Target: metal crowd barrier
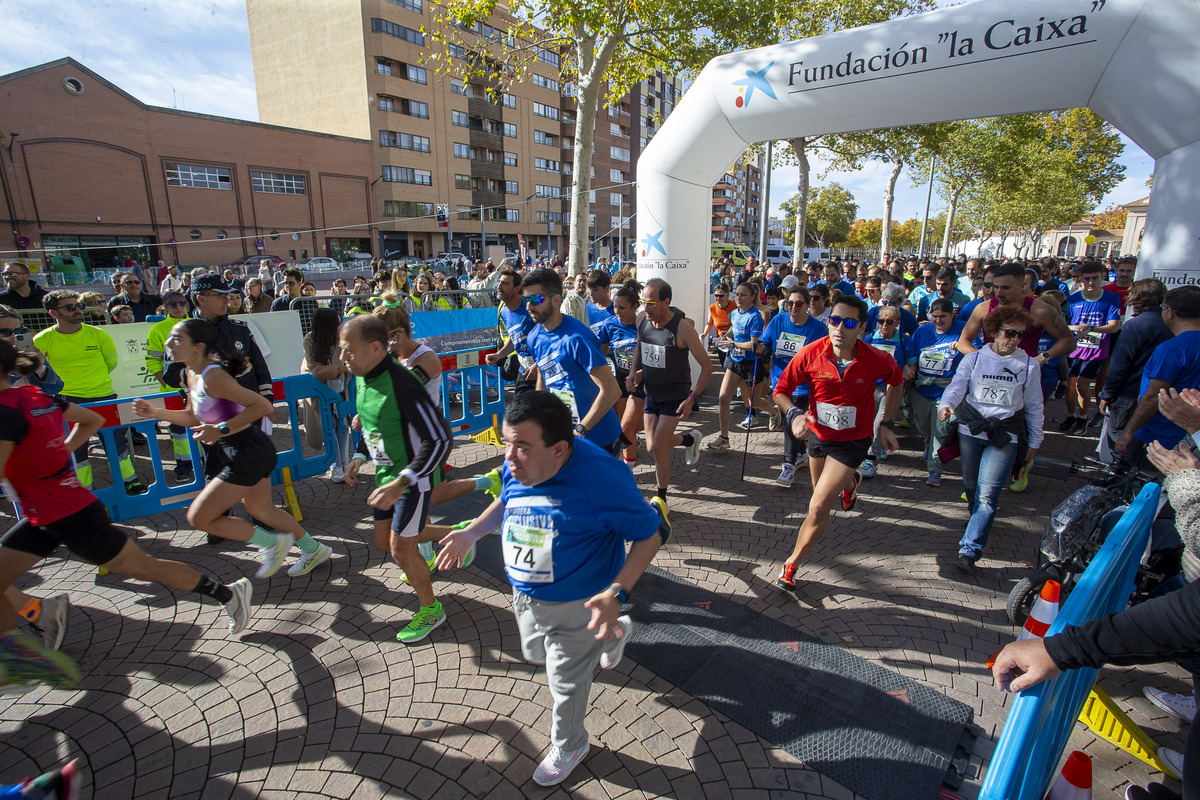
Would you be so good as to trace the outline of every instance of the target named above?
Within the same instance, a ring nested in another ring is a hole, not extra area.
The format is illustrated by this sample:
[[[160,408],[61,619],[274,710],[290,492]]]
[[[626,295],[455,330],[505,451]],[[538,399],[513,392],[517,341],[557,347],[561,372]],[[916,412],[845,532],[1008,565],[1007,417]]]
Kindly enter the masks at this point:
[[[1066,671],[1056,678],[1016,694],[1004,725],[980,793],[981,800],[1040,800],[1049,788],[1071,732],[1094,683],[1098,669],[1086,668]],[[1135,574],[1149,539],[1151,525],[1158,511],[1161,488],[1158,484],[1147,484],[1124,514],[1069,596],[1047,633],[1048,637],[1060,632],[1068,625],[1080,625],[1125,608],[1133,588]]]
[[[277,465],[271,476],[273,485],[284,482],[284,470],[288,469],[291,478],[297,480],[324,474],[335,460],[337,444],[334,432],[335,414],[346,413],[346,402],[335,392],[309,373],[274,380],[273,389],[276,402],[285,402],[290,426],[291,448],[277,452]],[[192,481],[175,485],[168,485],[162,461],[155,449],[151,451],[152,480],[147,483],[148,492],[138,495],[127,495],[121,481],[115,476],[111,486],[93,489],[93,493],[104,503],[113,521],[122,521],[184,506],[196,497],[204,485],[199,444],[189,436],[188,443],[195,469]],[[148,442],[156,442],[158,420],[136,417],[131,408],[134,397],[84,404],[104,417],[104,425],[99,432],[111,475],[120,476],[120,470],[115,447],[115,435],[123,435],[124,428],[132,428],[146,435]],[[298,404],[306,398],[317,398],[320,411],[323,435],[323,451],[305,457]],[[185,406],[178,392],[145,395],[148,400],[161,400],[168,409],[180,410]]]

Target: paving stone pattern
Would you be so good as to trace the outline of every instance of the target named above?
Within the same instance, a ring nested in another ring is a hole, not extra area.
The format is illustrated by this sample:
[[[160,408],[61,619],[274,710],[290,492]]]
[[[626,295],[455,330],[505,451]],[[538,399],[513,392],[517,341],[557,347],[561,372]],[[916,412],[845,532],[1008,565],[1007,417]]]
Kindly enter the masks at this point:
[[[9,782],[80,757],[84,798],[414,798],[507,797],[850,798],[854,795],[628,658],[614,670],[598,672],[587,722],[594,750],[563,787],[542,790],[528,779],[547,746],[551,699],[540,669],[523,663],[507,585],[475,567],[440,576],[434,583],[450,619],[425,642],[408,648],[393,637],[416,609],[415,596],[398,580],[398,568],[370,545],[367,490],[310,478],[295,487],[309,531],[335,548],[333,563],[297,580],[280,573],[255,585],[255,618],[246,633],[233,637],[220,606],[187,593],[97,573],[80,561],[52,558],[17,584],[34,593],[69,592],[74,606],[64,651],[79,660],[85,676],[77,691],[42,689],[0,701],[0,781]],[[960,796],[974,798],[1005,717],[1008,698],[995,689],[983,662],[1016,635],[1003,613],[1008,590],[1032,565],[1048,509],[1083,482],[1079,477],[1035,478],[1025,494],[1006,493],[979,574],[964,579],[952,565],[967,513],[954,466],[939,489],[926,488],[919,453],[903,450],[884,463],[851,513],[834,512],[828,533],[800,570],[794,598],[771,586],[805,511],[810,485],[805,473],[790,490],[774,485],[783,444],[764,428],[750,434],[745,480],[739,478],[746,435],[735,428],[731,452],[706,452],[696,469],[686,469],[678,452],[671,501],[675,537],[655,564],[720,595],[961,700],[974,709],[978,740]],[[208,546],[178,511],[123,526],[149,553],[189,563],[227,582],[254,573],[257,561],[244,545]],[[1186,673],[1174,664],[1145,668],[1105,668],[1098,683],[1158,742],[1182,751],[1186,728],[1141,697],[1144,682],[1182,693],[1191,689]],[[1069,745],[1093,755],[1096,797],[1122,796],[1124,785],[1162,776],[1078,725]],[[479,475],[501,462],[500,450],[467,442],[451,455],[460,475]],[[1043,453],[1080,460],[1088,449],[1083,440],[1050,433]],[[687,426],[712,436],[717,429],[714,379],[704,410]],[[653,468],[644,453],[634,473],[649,497],[654,485]],[[1048,429],[1063,417],[1062,402],[1052,402]]]

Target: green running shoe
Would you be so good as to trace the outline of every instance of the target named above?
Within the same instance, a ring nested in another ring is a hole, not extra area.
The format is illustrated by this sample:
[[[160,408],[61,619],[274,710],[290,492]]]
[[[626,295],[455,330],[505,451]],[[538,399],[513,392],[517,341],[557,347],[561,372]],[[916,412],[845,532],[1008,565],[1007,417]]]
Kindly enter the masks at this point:
[[[428,637],[431,632],[446,621],[446,615],[440,602],[435,601],[432,606],[421,607],[410,623],[400,630],[396,635],[397,640],[406,644],[416,643]]]
[[[499,468],[495,468],[484,476],[490,480],[490,486],[484,490],[488,494],[494,499],[498,498],[501,492],[502,486],[501,476]]]
[[[0,680],[9,685],[43,682],[63,688],[75,688],[81,677],[79,669],[73,659],[59,651],[45,648],[32,637],[16,631],[12,631],[0,638]]]
[[[432,576],[436,571],[436,559],[431,560],[426,560],[426,563]],[[400,574],[400,580],[407,585],[411,585],[409,578],[403,569]]]

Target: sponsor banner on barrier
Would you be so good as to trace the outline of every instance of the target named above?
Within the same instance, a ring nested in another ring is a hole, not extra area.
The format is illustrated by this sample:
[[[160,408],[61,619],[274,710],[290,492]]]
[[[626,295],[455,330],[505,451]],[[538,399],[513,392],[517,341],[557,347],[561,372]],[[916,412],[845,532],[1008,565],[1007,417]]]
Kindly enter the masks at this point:
[[[494,348],[498,338],[497,311],[495,307],[490,308],[422,311],[412,315],[413,337],[440,353],[447,353]]]
[[[233,318],[245,322],[249,325],[256,342],[262,351],[269,370],[274,377],[295,375],[299,372],[303,356],[303,341],[300,331],[299,311],[287,311],[252,315],[237,315]],[[111,374],[115,393],[121,398],[136,397],[161,391],[159,384],[145,364],[148,333],[155,323],[144,322],[106,326],[102,329],[113,338],[118,354],[118,364]]]

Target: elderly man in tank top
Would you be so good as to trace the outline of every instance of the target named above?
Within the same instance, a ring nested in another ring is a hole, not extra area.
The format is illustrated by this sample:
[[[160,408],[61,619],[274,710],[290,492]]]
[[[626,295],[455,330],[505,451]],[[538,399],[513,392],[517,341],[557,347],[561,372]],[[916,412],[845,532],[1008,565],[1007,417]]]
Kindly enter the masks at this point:
[[[653,453],[656,477],[656,497],[650,501],[666,515],[666,495],[671,473],[670,449],[679,446],[685,447],[685,465],[694,466],[699,461],[699,436],[694,431],[681,435],[674,433],[678,422],[687,419],[692,412],[712,373],[712,364],[693,325],[685,319],[683,312],[670,306],[672,295],[670,284],[656,277],[647,282],[641,293],[644,315],[638,324],[638,342],[626,386],[631,393],[640,383],[645,392],[644,421],[647,449]],[[700,364],[701,373],[696,385],[692,386],[689,353]]]

